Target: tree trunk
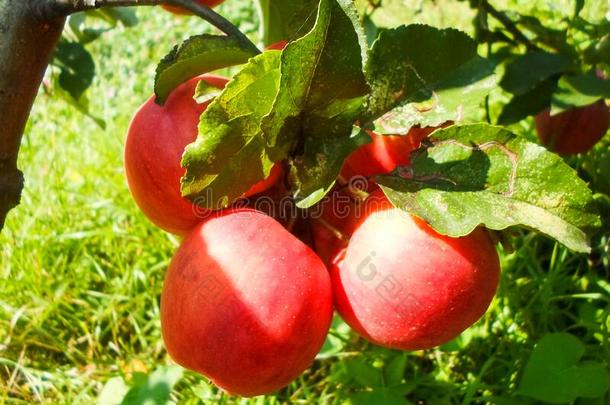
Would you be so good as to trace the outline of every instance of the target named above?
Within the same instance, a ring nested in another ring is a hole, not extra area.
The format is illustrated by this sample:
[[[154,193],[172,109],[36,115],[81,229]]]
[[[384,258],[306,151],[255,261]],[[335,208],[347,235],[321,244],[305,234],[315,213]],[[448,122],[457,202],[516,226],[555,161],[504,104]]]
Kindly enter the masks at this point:
[[[61,34],[65,19],[59,18],[49,21],[44,21],[38,17],[37,8],[42,4],[41,0],[0,0],[0,231],[2,230],[8,211],[19,203],[23,186],[23,175],[17,167],[17,159],[22,136],[28,117],[50,57]]]

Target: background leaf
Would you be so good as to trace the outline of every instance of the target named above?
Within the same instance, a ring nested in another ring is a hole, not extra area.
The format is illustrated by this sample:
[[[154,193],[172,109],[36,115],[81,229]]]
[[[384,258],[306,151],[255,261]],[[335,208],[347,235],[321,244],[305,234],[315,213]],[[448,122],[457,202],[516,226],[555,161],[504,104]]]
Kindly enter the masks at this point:
[[[557,89],[553,95],[551,109],[552,116],[573,107],[580,107],[587,106],[594,103],[603,98],[610,98],[610,81],[602,79],[593,74],[582,74],[580,75],[565,75],[560,78]]]
[[[170,394],[174,386],[182,378],[183,370],[180,366],[167,366],[165,367],[160,367],[149,375],[139,374],[134,375],[134,384],[125,396],[121,404],[124,405],[160,405],[170,403]]]
[[[524,370],[518,390],[518,394],[536,399],[553,403],[570,403],[579,397],[594,398],[600,397],[607,391],[610,384],[610,375],[602,364],[579,362],[585,351],[584,345],[575,336],[565,333],[553,333],[545,336],[537,343]]]
[[[566,55],[544,52],[531,52],[516,58],[506,66],[505,72],[500,84],[504,90],[515,95],[522,95],[534,89],[542,82],[553,76],[563,72],[570,66],[571,62]]]
[[[65,90],[77,101],[82,95],[92,84],[95,73],[95,65],[92,57],[82,44],[75,42],[69,42],[62,39],[57,46],[53,58],[53,64],[60,68],[59,82],[60,86]]]
[[[551,78],[540,83],[531,90],[523,94],[515,96],[506,104],[503,107],[497,121],[498,125],[508,125],[516,123],[530,116],[535,115],[546,109],[550,104],[554,93],[557,87],[557,79]]]
[[[366,109],[363,121],[375,120],[375,131],[384,134],[405,134],[413,125],[436,126],[449,120],[458,121],[473,108],[478,108],[485,97],[496,85],[493,64],[478,55],[476,51],[476,43],[463,33],[453,29],[438,29],[423,25],[409,25],[382,32],[372,48],[366,71],[372,91],[366,102]]]
[[[440,233],[455,237],[467,235],[480,224],[496,231],[519,225],[544,233],[576,251],[588,252],[590,248],[585,231],[599,226],[599,218],[595,213],[592,195],[585,182],[558,156],[504,129],[484,124],[454,126],[436,131],[430,137],[431,147],[421,150],[412,157],[412,167],[388,176],[377,178],[386,194],[395,205],[422,218]]]

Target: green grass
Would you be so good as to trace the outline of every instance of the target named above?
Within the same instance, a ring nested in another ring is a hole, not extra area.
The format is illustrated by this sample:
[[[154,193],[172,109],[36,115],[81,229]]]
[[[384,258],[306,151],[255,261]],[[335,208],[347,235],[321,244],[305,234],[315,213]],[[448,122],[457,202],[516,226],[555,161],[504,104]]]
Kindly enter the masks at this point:
[[[21,205],[11,213],[0,240],[0,403],[95,404],[106,383],[116,376],[132,385],[161,366],[171,364],[161,341],[158,304],[164,273],[179,240],[153,227],[138,211],[127,190],[122,167],[123,141],[132,112],[150,95],[155,64],[178,40],[207,29],[205,24],[193,18],[175,18],[159,10],[139,10],[140,24],[132,29],[116,29],[88,47],[96,59],[98,73],[89,94],[92,112],[104,119],[108,127],[104,130],[56,97],[41,94],[37,100],[24,139],[20,162],[27,181]],[[375,347],[349,333],[341,322],[336,322],[323,357],[295,383],[275,396],[250,400],[254,403],[341,403],[349,399],[355,403],[394,403],[393,391],[415,403],[522,403],[526,400],[514,396],[524,366],[535,343],[547,333],[567,330],[586,344],[586,359],[604,362],[609,360],[610,292],[607,239],[597,241],[596,261],[571,253],[540,236],[519,232],[510,237],[515,253],[502,252],[503,273],[499,292],[486,316],[453,343],[434,350],[404,354]],[[171,400],[180,403],[242,403],[210,387],[204,378],[187,371],[171,392]],[[220,10],[252,35],[257,28],[250,6],[227,5]],[[389,387],[393,369],[398,369],[398,383]],[[602,404],[608,397],[589,402]]]

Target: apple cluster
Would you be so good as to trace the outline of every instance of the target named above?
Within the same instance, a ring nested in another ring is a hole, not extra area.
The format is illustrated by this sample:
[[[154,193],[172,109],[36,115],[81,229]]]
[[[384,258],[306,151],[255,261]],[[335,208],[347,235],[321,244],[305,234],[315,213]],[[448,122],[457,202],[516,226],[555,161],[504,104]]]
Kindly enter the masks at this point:
[[[152,96],[135,114],[128,132],[125,151],[125,168],[129,187],[136,202],[147,217],[160,228],[184,237],[169,267],[161,299],[161,322],[166,349],[176,362],[209,378],[218,386],[233,394],[251,396],[273,392],[290,383],[310,366],[325,340],[335,310],[361,337],[384,347],[406,350],[427,349],[444,343],[454,338],[484,314],[496,291],[500,268],[494,243],[484,228],[460,238],[452,238],[438,234],[424,222],[393,206],[374,182],[370,181],[357,188],[350,179],[367,179],[409,164],[409,155],[432,130],[416,128],[401,136],[382,136],[369,131],[371,142],[357,150],[346,160],[336,187],[313,214],[304,216],[305,226],[295,227],[294,221],[256,208],[251,202],[261,197],[287,196],[282,163],[275,165],[268,178],[255,185],[243,195],[247,204],[216,211],[202,209],[180,195],[180,180],[184,173],[180,160],[185,146],[197,139],[199,118],[208,104],[199,104],[192,98],[198,81],[202,80],[221,89],[228,79],[212,75],[204,75],[180,85],[160,107]]]

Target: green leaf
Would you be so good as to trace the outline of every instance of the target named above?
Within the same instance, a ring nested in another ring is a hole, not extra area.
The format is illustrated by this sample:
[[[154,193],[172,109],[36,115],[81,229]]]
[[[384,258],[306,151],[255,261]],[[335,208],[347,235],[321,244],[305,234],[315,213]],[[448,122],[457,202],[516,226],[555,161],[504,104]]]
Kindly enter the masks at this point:
[[[254,56],[252,50],[246,47],[231,37],[215,35],[204,34],[189,38],[166,55],[156,68],[155,87],[156,101],[162,104],[175,87],[189,79],[201,74],[222,68],[246,63],[250,57]]]
[[[60,68],[59,85],[71,95],[75,100],[79,100],[82,95],[92,84],[95,73],[95,65],[91,54],[86,50],[82,44],[75,42],[69,42],[61,39],[54,53],[52,64]]]
[[[122,405],[161,404],[165,404],[169,402],[171,392],[176,383],[182,378],[183,370],[180,366],[167,366],[156,369],[152,374],[143,376],[135,381],[135,385],[128,391],[121,403]]]
[[[551,113],[553,115],[574,107],[580,107],[592,104],[603,98],[610,98],[610,81],[602,79],[593,74],[582,74],[580,75],[565,75],[560,78],[557,89],[553,95]]]
[[[138,19],[133,8],[134,7],[109,7],[107,8],[99,9],[98,11],[105,15],[111,21],[115,24],[119,22],[126,27],[132,27],[138,24]]]
[[[597,41],[593,41],[593,43],[586,49],[584,54],[586,62],[593,65],[601,63],[610,64],[610,35],[606,35],[606,36]]]
[[[319,0],[258,0],[259,12],[262,18],[261,30],[263,31],[263,40],[266,46],[284,40],[288,41],[296,39],[302,36],[312,28],[315,22]]]
[[[198,139],[193,143],[188,145],[183,156],[182,165],[188,170],[182,180],[182,194],[204,207],[215,209],[227,206],[249,189],[253,185],[267,177],[273,164],[265,153],[265,140],[260,125],[263,117],[270,111],[278,91],[280,51],[269,51],[253,58],[228,84],[220,95],[210,104],[200,120]]]
[[[356,15],[349,0],[321,0],[315,27],[307,35],[294,42],[288,44],[282,53],[280,90],[271,112],[264,120],[263,127],[266,133],[271,154],[281,158],[288,155],[298,139],[295,135],[299,128],[303,111],[311,111],[323,108],[328,110],[331,103],[362,96],[369,90],[362,72],[364,45],[364,35],[356,28],[358,24]]]
[[[120,404],[125,396],[129,390],[129,388],[122,377],[113,377],[106,382],[103,387],[97,399],[97,405],[116,405]]]
[[[117,27],[119,23],[128,28],[137,25],[138,20],[132,8],[126,7],[116,7],[112,8],[108,8],[76,13],[69,16],[64,35],[69,38],[76,38],[79,43],[86,44],[98,39],[101,35]],[[102,20],[103,24],[98,23]]]
[[[321,199],[334,183],[345,157],[363,142],[361,137],[352,137],[353,125],[359,115],[363,96],[369,91],[362,69],[366,56],[366,42],[352,2],[348,0],[321,0],[315,26],[307,35],[289,44],[282,53],[280,89],[272,110],[263,120],[263,127],[267,140],[268,151],[273,161],[283,159],[302,148],[302,155],[295,160],[297,187],[296,195],[300,207],[309,207]]]
[[[441,30],[423,25],[411,25],[383,31],[373,46],[366,69],[367,77],[372,91],[366,102],[365,123],[374,119],[376,132],[387,134],[404,134],[414,125],[435,126],[450,120],[459,121],[466,114],[478,109],[485,97],[496,85],[493,63],[477,55],[475,42],[462,32],[452,29]]]
[[[498,118],[497,123],[501,125],[508,125],[516,123],[532,115],[536,115],[550,106],[553,94],[557,87],[557,80],[552,78],[542,82],[531,90],[521,95],[514,96],[503,108]]]
[[[345,366],[349,375],[362,387],[383,387],[383,376],[380,370],[377,369],[367,362],[364,358],[358,357],[345,361]]]
[[[222,93],[222,90],[217,87],[212,85],[205,80],[200,80],[197,84],[193,98],[195,99],[197,103],[202,104],[206,102],[210,101],[217,96]]]
[[[407,354],[404,352],[400,352],[395,355],[389,363],[384,369],[384,377],[385,385],[389,387],[395,386],[401,384],[403,380],[407,362]]]
[[[354,127],[351,137],[342,137],[338,139],[334,137],[307,137],[305,144],[305,153],[295,161],[295,175],[298,187],[295,193],[298,208],[308,208],[320,201],[330,190],[334,184],[345,159],[357,148],[370,142],[370,136],[360,128]]]
[[[97,39],[104,33],[109,31],[114,27],[108,26],[101,28],[92,28],[87,26],[87,18],[90,13],[80,12],[81,13],[76,13],[68,17],[66,28],[66,32],[71,32],[78,41],[80,43],[84,45]]]
[[[592,398],[601,397],[608,389],[610,385],[610,375],[605,369],[604,365],[600,363],[580,362],[585,350],[584,344],[574,336],[566,333],[553,333],[545,336],[537,343],[524,370],[517,393],[538,400],[554,403],[571,403],[579,397]]]
[[[506,71],[500,83],[503,89],[515,95],[522,95],[532,90],[542,82],[553,76],[563,72],[570,66],[571,62],[569,58],[561,54],[541,52],[531,52],[518,57],[506,66]]]
[[[513,226],[520,226],[539,231],[555,239],[574,251],[589,252],[590,248],[586,232],[599,226],[599,217],[595,212],[592,194],[585,183],[561,158],[542,147],[499,127],[482,124],[473,124],[451,127],[436,131],[429,137],[431,144],[429,148],[420,150],[412,159],[412,166],[398,171],[391,176],[381,176],[378,180],[389,199],[398,207],[404,209],[423,219],[439,232],[454,237],[468,235],[480,224],[497,231]]]
[[[349,340],[351,330],[347,324],[338,316],[334,316],[331,329],[326,338],[325,343],[316,357],[316,360],[322,360],[340,356]]]

